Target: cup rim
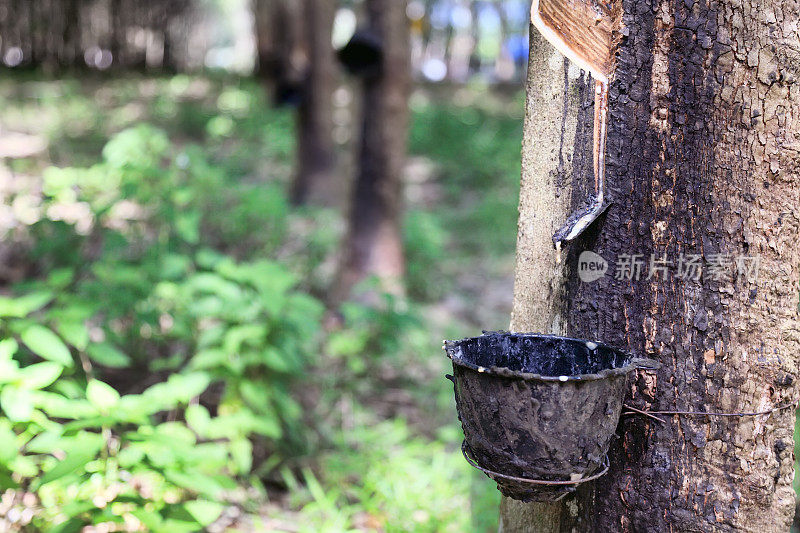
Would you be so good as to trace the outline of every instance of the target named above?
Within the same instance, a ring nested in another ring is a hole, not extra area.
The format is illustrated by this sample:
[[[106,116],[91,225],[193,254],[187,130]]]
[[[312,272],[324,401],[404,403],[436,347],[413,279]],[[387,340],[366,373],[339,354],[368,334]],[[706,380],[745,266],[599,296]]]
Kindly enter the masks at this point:
[[[507,378],[514,378],[523,380],[556,383],[583,382],[607,379],[617,376],[625,375],[638,368],[647,368],[658,364],[654,361],[634,357],[634,355],[605,343],[597,341],[557,335],[533,333],[522,333],[499,331],[483,332],[482,335],[455,340],[444,340],[443,347],[447,356],[456,365],[480,373]],[[514,370],[505,367],[491,366],[484,367],[465,360],[457,355],[459,344],[489,336],[506,336],[542,339],[550,339],[585,344],[590,343],[616,352],[628,358],[627,363],[619,367],[604,369],[595,373],[553,376]]]

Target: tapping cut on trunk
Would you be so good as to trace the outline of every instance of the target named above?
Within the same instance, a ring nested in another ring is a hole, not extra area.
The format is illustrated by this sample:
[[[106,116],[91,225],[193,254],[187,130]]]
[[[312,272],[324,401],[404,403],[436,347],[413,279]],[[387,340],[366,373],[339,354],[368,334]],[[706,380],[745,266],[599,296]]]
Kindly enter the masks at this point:
[[[581,68],[590,73],[595,81],[594,140],[593,144],[594,192],[584,207],[571,214],[565,223],[553,236],[553,242],[560,251],[561,243],[572,241],[583,233],[608,207],[605,196],[605,154],[609,81],[614,69],[615,50],[621,27],[621,10],[617,2],[597,2],[590,0],[533,0],[531,14],[532,23],[547,41],[565,56]]]

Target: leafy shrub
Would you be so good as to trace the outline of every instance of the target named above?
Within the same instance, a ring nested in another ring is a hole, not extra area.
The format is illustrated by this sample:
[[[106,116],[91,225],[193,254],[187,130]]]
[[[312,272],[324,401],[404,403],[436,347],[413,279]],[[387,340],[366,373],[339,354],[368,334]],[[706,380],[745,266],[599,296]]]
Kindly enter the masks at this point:
[[[86,355],[93,352],[86,324],[65,320],[63,311],[50,320],[46,311],[34,312],[51,302],[54,294],[43,291],[4,301],[0,313],[3,320],[0,348],[0,405],[4,417],[0,418],[0,440],[3,444],[0,460],[0,488],[36,493],[42,512],[33,519],[38,528],[60,522],[63,531],[76,531],[84,524],[136,518],[152,530],[194,530],[217,518],[221,509],[216,502],[235,486],[229,476],[248,473],[246,469],[229,468],[235,447],[230,444],[209,446],[198,442],[198,436],[181,423],[163,421],[162,412],[182,413],[187,405],[206,389],[211,378],[201,371],[172,375],[167,382],[149,387],[141,393],[122,395],[98,377]],[[187,491],[209,501],[185,498]],[[83,364],[76,364],[72,352],[79,354]]]
[[[213,217],[204,218],[210,201],[237,199],[228,189],[227,176],[195,150],[175,151],[163,131],[141,125],[115,136],[103,149],[104,161],[90,168],[50,168],[44,173],[44,216],[32,229],[40,237],[36,255],[45,278],[20,284],[14,297],[0,298],[0,490],[34,495],[34,528],[76,532],[85,525],[110,521],[152,531],[197,531],[217,519],[225,502],[245,500],[236,478],[252,475],[254,442],[259,443],[261,457],[278,449],[281,442],[299,442],[300,408],[290,395],[291,380],[302,372],[317,340],[322,305],[297,289],[298,279],[277,263],[266,260],[239,261],[208,246],[214,234],[226,234]],[[279,200],[273,211],[250,222],[268,230],[285,223],[285,211]],[[262,248],[280,240],[280,230],[259,240]]]
[[[448,289],[448,278],[441,270],[441,264],[447,253],[448,235],[435,215],[421,211],[413,211],[406,214],[404,228],[404,243],[407,263],[406,274],[406,285],[410,295],[420,300],[434,300],[442,297]]]
[[[137,393],[122,394],[100,379],[108,369],[129,367],[132,358],[109,342],[92,340],[88,326],[104,309],[92,313],[78,300],[74,308],[63,303],[69,300],[44,287],[20,297],[0,300],[3,339],[0,343],[0,443],[0,488],[35,492],[42,506],[37,524],[62,523],[71,530],[88,523],[137,519],[152,531],[194,530],[217,518],[222,508],[218,503],[235,495],[237,486],[232,477],[250,473],[252,452],[249,437],[255,434],[273,440],[281,438],[284,427],[296,425],[300,410],[288,394],[287,379],[303,369],[303,357],[316,331],[321,306],[310,297],[291,291],[296,281],[282,268],[270,262],[238,264],[225,257],[203,258],[202,262],[213,262],[213,269],[198,271],[179,283],[164,281],[155,286],[149,302],[163,313],[172,313],[174,324],[161,340],[162,346],[179,346],[190,355],[165,381],[154,384]],[[202,396],[212,383],[222,384],[220,401],[209,404]]]
[[[522,122],[520,118],[490,109],[478,109],[471,107],[428,105],[415,110],[410,135],[410,152],[432,158],[441,169],[439,183],[445,194],[444,202],[449,202],[454,208],[440,212],[443,227],[459,228],[457,245],[471,257],[509,253],[515,245],[520,168],[520,150],[522,134]]]
[[[302,472],[301,484],[290,471],[283,470],[287,485],[292,489],[292,506],[301,510],[304,521],[300,526],[303,532],[327,531],[370,530],[393,532],[458,532],[465,531],[488,532],[497,530],[496,511],[500,496],[491,481],[471,468],[458,453],[455,441],[461,433],[457,428],[433,439],[415,436],[404,420],[399,418],[391,421],[360,423],[343,435],[335,450],[323,455],[319,474],[307,469]]]
[[[343,303],[340,308],[344,321],[343,327],[328,336],[326,350],[333,358],[344,362],[350,377],[357,378],[366,374],[386,359],[399,364],[398,357],[403,350],[418,346],[419,333],[422,329],[421,319],[414,309],[409,308],[408,302],[390,294],[382,294],[382,301],[372,304],[353,301]],[[334,376],[338,378],[347,376]]]

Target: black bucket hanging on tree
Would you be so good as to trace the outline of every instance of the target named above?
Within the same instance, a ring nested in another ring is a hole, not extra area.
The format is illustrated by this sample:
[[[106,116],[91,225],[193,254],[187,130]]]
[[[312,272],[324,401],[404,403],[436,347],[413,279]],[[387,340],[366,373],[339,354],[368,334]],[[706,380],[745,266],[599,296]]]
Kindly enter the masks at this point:
[[[498,332],[456,341],[446,341],[444,347],[453,364],[453,380],[458,414],[466,437],[462,449],[467,460],[497,482],[499,490],[505,495],[521,501],[555,501],[582,484],[598,477],[608,470],[606,454],[622,410],[627,375],[636,368],[652,366],[652,361],[635,358],[630,354],[598,342],[547,335]]]
[[[375,76],[379,74],[383,61],[383,44],[379,36],[368,29],[359,29],[353,35],[346,45],[337,51],[337,57],[339,61],[349,73],[355,76],[363,78]]]

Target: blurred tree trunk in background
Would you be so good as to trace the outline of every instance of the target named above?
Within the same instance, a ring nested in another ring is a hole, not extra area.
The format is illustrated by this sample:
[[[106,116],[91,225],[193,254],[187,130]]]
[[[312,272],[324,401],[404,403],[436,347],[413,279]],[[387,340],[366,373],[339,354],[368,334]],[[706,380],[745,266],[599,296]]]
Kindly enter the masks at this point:
[[[265,82],[272,85],[275,103],[279,105],[299,104],[301,88],[306,72],[308,59],[305,46],[305,23],[303,6],[298,0],[256,0],[254,4],[256,25],[257,49],[258,53],[257,64],[259,76]]]
[[[123,32],[123,27],[122,0],[110,0],[109,10],[110,34],[110,49],[114,64],[124,64],[123,50],[125,49],[126,38]]]
[[[384,289],[399,292],[404,271],[404,259],[401,231],[402,183],[401,176],[405,160],[408,129],[408,100],[410,89],[409,27],[405,12],[405,3],[388,0],[367,0],[365,7],[369,30],[382,42],[382,62],[377,73],[364,76],[363,85],[362,126],[357,174],[351,200],[348,231],[339,283],[334,295],[334,301],[346,297],[354,285],[370,276],[375,276],[384,282]]]
[[[332,101],[335,79],[335,62],[331,40],[335,5],[330,0],[303,0],[302,12],[306,70],[301,88],[297,120],[298,152],[297,168],[291,191],[291,200],[297,205],[309,202],[319,204],[334,196],[331,191],[335,158],[332,134],[333,126],[333,105]]]
[[[78,64],[83,61],[81,46],[81,24],[79,0],[63,0],[62,27],[62,38],[61,47],[58,60],[59,65],[73,65]]]
[[[277,105],[297,105],[297,165],[290,193],[293,204],[324,203],[330,196],[331,179],[334,172],[334,146],[332,136],[332,97],[335,81],[335,61],[331,40],[335,3],[325,0],[257,0],[253,3],[256,29],[258,57],[257,61],[259,76],[273,91],[273,97]]]
[[[656,2],[624,0],[626,37],[620,45],[618,68],[611,88],[608,154],[608,191],[613,204],[604,219],[572,246],[559,265],[549,237],[561,223],[566,212],[583,200],[591,174],[591,91],[584,83],[571,81],[559,55],[532,30],[531,66],[529,70],[513,330],[537,330],[601,340],[663,363],[659,372],[632,378],[628,402],[642,409],[717,412],[759,412],[796,403],[800,336],[798,307],[800,168],[800,74],[800,4],[775,2],[714,2]],[[663,416],[664,424],[639,416],[623,417],[610,451],[610,472],[558,504],[525,504],[505,499],[501,508],[501,531],[514,531],[788,531],[795,508],[792,485],[794,410],[785,409],[757,417]],[[580,283],[573,269],[582,250],[593,250],[609,261],[610,274],[595,283]],[[617,278],[614,264],[637,253],[643,261],[641,279]],[[677,277],[682,255],[700,254],[705,272],[696,280]],[[647,278],[651,254],[671,262],[668,270]],[[736,270],[740,257],[761,262],[754,278]],[[569,209],[563,205],[572,190]]]
[[[168,70],[181,69],[180,59],[175,53],[176,39],[189,40],[188,30],[185,35],[170,29],[174,22],[185,20],[196,3],[192,0],[98,0],[90,2],[79,0],[0,0],[0,58],[10,67],[40,67],[50,72],[61,69],[106,68],[144,68],[162,67]]]
[[[286,41],[282,38],[282,32],[285,32],[288,24],[286,6],[282,0],[253,0],[253,12],[255,24],[255,32],[257,51],[257,60],[256,65],[258,76],[267,80],[277,78],[281,43]]]

